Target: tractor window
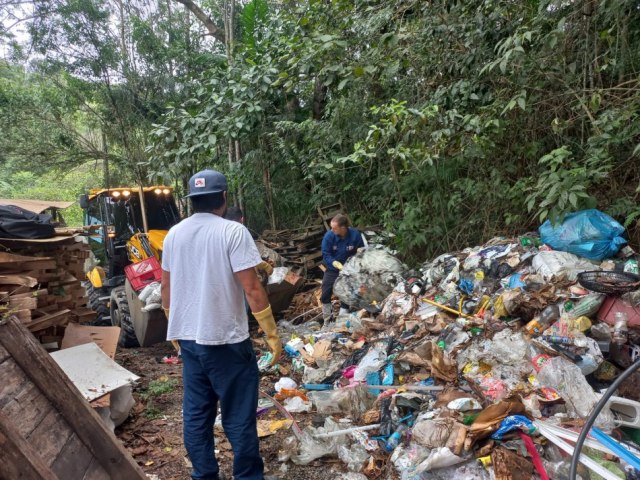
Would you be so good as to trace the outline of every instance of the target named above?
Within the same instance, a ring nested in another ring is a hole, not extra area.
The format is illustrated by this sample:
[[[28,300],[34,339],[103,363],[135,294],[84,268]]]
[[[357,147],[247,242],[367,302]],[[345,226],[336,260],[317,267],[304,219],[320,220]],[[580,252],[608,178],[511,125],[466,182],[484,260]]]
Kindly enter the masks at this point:
[[[158,195],[152,192],[145,193],[145,202],[148,230],[167,230],[179,222],[179,216],[172,195]],[[130,199],[132,213],[137,230],[142,230],[143,224],[138,194]]]

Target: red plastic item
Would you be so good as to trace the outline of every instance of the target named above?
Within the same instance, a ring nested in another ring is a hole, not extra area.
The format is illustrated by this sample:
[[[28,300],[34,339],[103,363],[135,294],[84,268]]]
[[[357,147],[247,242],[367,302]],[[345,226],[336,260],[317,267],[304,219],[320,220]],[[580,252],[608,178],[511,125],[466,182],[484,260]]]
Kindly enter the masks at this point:
[[[161,267],[158,261],[154,256],[147,259],[133,264],[125,266],[125,274],[133,289],[137,292],[143,289],[147,285],[153,282],[160,282],[162,274],[161,271]]]
[[[616,312],[623,312],[627,314],[628,320],[628,326],[633,327],[640,327],[640,308],[637,308],[623,301],[620,297],[608,296],[603,303],[597,314],[598,319],[610,325],[614,325],[615,321],[614,316]]]

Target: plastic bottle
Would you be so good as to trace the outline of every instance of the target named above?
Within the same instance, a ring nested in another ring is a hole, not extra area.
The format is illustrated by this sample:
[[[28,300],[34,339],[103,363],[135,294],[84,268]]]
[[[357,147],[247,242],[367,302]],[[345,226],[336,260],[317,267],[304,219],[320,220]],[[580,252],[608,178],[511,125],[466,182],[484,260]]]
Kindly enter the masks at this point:
[[[628,338],[628,318],[626,312],[616,312],[614,315],[614,329],[613,333],[612,342],[618,345],[623,345],[627,342]]]
[[[483,291],[484,271],[480,270],[479,270],[475,272],[474,279],[474,283],[473,292],[474,296],[478,296],[478,297],[482,296]]]
[[[535,336],[541,335],[543,332],[560,318],[560,308],[556,305],[549,305],[542,311],[540,315],[529,322],[525,327],[525,329],[530,335]]]
[[[391,452],[398,446],[402,439],[403,434],[408,428],[404,423],[400,423],[396,430],[395,430],[387,440],[385,444],[385,449],[387,452]]]

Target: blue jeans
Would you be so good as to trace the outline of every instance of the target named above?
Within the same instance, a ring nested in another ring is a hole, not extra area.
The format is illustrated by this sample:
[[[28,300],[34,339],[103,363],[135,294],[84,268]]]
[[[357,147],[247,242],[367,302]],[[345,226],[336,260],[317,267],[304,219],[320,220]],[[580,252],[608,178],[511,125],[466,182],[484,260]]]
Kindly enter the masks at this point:
[[[183,402],[184,442],[193,466],[192,480],[218,480],[219,467],[214,454],[214,441],[213,430],[218,402],[220,402],[222,422],[225,433],[231,444],[234,455],[233,474],[236,480],[262,480],[264,467],[259,451],[259,443],[257,433],[256,412],[258,400],[259,373],[255,355],[250,339],[239,343],[212,346],[197,344],[193,341],[180,340],[183,368],[184,398]]]

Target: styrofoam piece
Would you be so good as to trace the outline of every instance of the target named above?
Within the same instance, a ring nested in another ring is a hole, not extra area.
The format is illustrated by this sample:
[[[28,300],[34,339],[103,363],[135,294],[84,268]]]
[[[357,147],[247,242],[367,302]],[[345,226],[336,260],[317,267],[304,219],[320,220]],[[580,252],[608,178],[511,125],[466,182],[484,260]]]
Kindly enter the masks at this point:
[[[607,405],[614,415],[614,420],[617,425],[633,428],[640,429],[640,402],[616,396],[612,396],[607,403]]]
[[[91,401],[104,395],[120,387],[134,382],[141,378],[122,367],[108,357],[95,343],[92,342],[51,353],[52,357],[87,400]]]

